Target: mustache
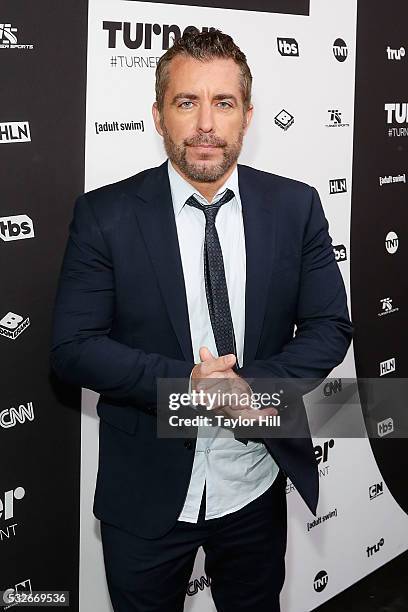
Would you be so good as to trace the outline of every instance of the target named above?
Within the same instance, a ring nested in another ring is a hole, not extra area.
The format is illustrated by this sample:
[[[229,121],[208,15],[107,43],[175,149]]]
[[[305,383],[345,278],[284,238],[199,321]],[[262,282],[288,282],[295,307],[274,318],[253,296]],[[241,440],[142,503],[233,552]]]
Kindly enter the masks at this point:
[[[214,135],[202,136],[204,135],[198,135],[191,138],[184,140],[184,146],[197,146],[208,145],[217,147],[221,147],[225,148],[227,145],[226,141]]]

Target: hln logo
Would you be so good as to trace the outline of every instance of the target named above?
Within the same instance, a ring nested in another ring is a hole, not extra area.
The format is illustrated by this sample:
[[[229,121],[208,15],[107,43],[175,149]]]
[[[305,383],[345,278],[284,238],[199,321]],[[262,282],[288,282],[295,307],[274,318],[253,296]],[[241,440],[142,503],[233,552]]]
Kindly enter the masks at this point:
[[[299,49],[297,41],[293,38],[277,38],[277,45],[280,55],[285,56],[299,57]]]
[[[377,424],[377,429],[378,435],[379,437],[383,437],[393,432],[394,430],[394,425],[393,420],[391,417],[382,421]]]
[[[379,483],[374,484],[369,487],[369,499],[372,500],[379,496],[383,494],[383,483],[382,481]]]
[[[34,229],[32,220],[26,215],[15,215],[17,216],[3,217],[0,218],[0,239],[6,242],[30,238],[34,238]]]
[[[345,193],[347,192],[347,187],[346,178],[341,178],[343,179],[333,179],[329,181],[329,184],[330,194]]]
[[[380,365],[380,376],[383,376],[395,371],[396,369],[396,361],[395,357],[394,357],[379,363],[381,364]]]
[[[6,122],[0,123],[0,143],[27,142],[31,142],[31,137],[29,123],[30,122],[24,121],[22,122]]]
[[[0,335],[8,338],[14,340],[30,325],[30,321],[29,317],[22,317],[22,316],[12,312],[8,312],[0,321]]]

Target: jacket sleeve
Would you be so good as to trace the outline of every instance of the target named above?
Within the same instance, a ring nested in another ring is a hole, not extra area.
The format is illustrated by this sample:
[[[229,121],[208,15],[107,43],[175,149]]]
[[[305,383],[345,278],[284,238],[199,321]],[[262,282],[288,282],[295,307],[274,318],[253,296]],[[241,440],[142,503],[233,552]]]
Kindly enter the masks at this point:
[[[68,383],[88,388],[108,397],[146,405],[156,403],[156,378],[189,378],[194,363],[169,358],[159,354],[145,352],[118,342],[109,337],[114,311],[115,294],[113,265],[108,246],[86,196],[80,196],[76,202],[60,276],[53,316],[51,359],[52,368],[61,379]]]
[[[351,341],[353,329],[348,312],[345,288],[339,268],[334,256],[331,238],[328,232],[328,223],[325,217],[319,196],[316,189],[312,187],[310,211],[303,235],[301,274],[296,316],[296,334],[279,352],[265,359],[256,360],[240,369],[240,376],[251,380],[251,387],[256,379],[275,378],[292,379],[293,383],[287,383],[294,389],[301,389],[303,394],[311,390],[327,377],[332,369],[343,361]]]

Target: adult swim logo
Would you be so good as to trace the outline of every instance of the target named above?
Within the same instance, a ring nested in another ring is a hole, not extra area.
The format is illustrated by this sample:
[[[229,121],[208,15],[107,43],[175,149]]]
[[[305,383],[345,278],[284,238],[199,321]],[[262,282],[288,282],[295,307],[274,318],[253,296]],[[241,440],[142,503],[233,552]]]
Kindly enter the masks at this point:
[[[22,404],[17,407],[19,408],[11,407],[0,411],[0,427],[7,429],[14,427],[18,423],[23,424],[27,421],[34,421],[34,416],[33,403],[29,401],[26,405]]]
[[[385,316],[399,311],[398,307],[393,306],[393,301],[391,297],[386,297],[381,299],[380,300],[381,310],[378,314],[379,317]]]
[[[348,127],[351,125],[350,124],[343,121],[342,116],[342,112],[338,109],[330,109],[328,110],[329,116],[329,123],[326,124],[326,127],[331,128],[343,128]]]
[[[0,144],[3,143],[7,144],[17,142],[30,142],[31,138],[29,122],[26,121],[18,122],[6,122],[0,123]]]
[[[11,23],[0,23],[0,49],[18,49],[31,50],[34,48],[32,44],[23,44],[19,43],[18,39],[16,34],[18,30],[17,27],[13,27]]]
[[[346,193],[347,191],[347,185],[346,178],[343,178],[339,179],[335,179],[329,180],[329,191],[331,195],[341,193]]]
[[[322,592],[326,587],[328,583],[328,574],[325,570],[321,570],[321,571],[317,573],[314,579],[313,584],[314,590],[317,592]]]
[[[408,136],[408,127],[403,126],[403,124],[408,124],[408,103],[404,102],[402,103],[396,102],[394,103],[385,103],[384,108],[386,115],[386,121],[388,126],[387,132],[389,137],[401,137]],[[398,127],[397,124],[403,127]]]
[[[145,132],[144,124],[144,120],[139,121],[122,122],[114,121],[106,121],[102,123],[98,122],[95,122],[95,131],[97,135],[102,133],[113,132],[133,132],[138,131]]]
[[[0,217],[0,239],[6,242],[31,238],[34,238],[34,229],[32,220],[26,215],[15,215],[17,216],[4,217]]]
[[[399,49],[393,49],[388,46],[386,50],[388,60],[395,60],[399,61],[405,57],[406,52],[404,47],[400,47]]]
[[[379,177],[379,185],[381,186],[389,184],[402,183],[406,184],[406,174],[404,173],[402,174],[396,175],[394,176],[390,175],[382,177]]]
[[[348,55],[348,50],[346,42],[342,39],[338,38],[334,41],[333,46],[333,53],[336,60],[340,62],[344,62],[347,59]]]
[[[277,45],[278,51],[282,56],[293,57],[299,57],[299,47],[297,41],[293,38],[281,38],[277,37]]]
[[[307,529],[309,531],[315,527],[322,524],[332,518],[338,516],[338,512],[336,507],[334,509],[324,514],[317,517],[313,521],[309,522],[306,523]]]
[[[20,315],[12,312],[8,312],[4,317],[0,319],[0,336],[3,336],[12,340],[14,340],[20,335],[28,328],[30,324],[30,320],[28,316],[26,317]]]
[[[399,245],[399,240],[398,235],[393,231],[391,231],[387,233],[385,240],[385,245],[386,249],[389,254],[394,254],[397,252]]]
[[[188,26],[182,31],[180,27],[174,24],[170,25],[166,24],[150,23],[143,23],[139,22],[135,23],[127,22],[107,21],[103,21],[102,27],[108,34],[107,40],[109,49],[116,49],[118,45],[123,46],[128,49],[133,50],[143,48],[147,50],[152,49],[152,45],[156,47],[159,46],[162,50],[166,50],[172,45],[175,40],[180,38],[185,32],[200,32],[199,28],[192,26]],[[214,31],[217,28],[211,27],[201,27],[202,32]]]
[[[274,121],[276,125],[277,125],[285,131],[294,123],[294,116],[292,115],[287,111],[283,109],[275,116]]]

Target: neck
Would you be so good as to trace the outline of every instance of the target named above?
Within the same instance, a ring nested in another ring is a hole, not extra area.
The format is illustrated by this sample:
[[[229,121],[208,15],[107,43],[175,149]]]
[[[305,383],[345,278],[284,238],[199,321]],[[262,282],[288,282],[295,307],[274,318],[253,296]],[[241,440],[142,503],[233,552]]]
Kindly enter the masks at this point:
[[[212,182],[201,182],[192,180],[182,172],[178,166],[172,161],[171,163],[176,171],[189,183],[210,203],[219,189],[226,181],[231,175],[238,163],[235,163],[232,167],[228,169],[226,173],[216,181]]]

